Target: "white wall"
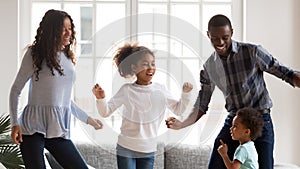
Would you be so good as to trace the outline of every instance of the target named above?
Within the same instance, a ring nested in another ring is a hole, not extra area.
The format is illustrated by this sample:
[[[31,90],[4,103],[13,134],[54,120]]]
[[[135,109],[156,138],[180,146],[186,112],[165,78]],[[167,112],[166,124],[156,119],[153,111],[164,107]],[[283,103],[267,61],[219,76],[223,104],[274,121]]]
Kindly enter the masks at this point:
[[[300,70],[300,63],[299,50],[300,43],[299,39],[300,29],[300,9],[300,0],[248,0],[246,3],[246,15],[247,19],[246,26],[246,33],[247,41],[254,42],[262,45],[282,63],[295,69]],[[299,88],[294,88],[277,78],[267,75],[267,85],[274,105],[272,111],[272,115],[275,128],[275,161],[280,162],[290,162],[300,165],[300,150],[298,141],[300,140],[300,136],[299,131],[300,125],[299,121],[300,117],[299,104],[300,92]]]
[[[246,33],[247,41],[258,43],[262,45],[279,60],[283,63],[299,70],[300,70],[300,56],[299,58],[300,41],[298,40],[300,32],[300,10],[296,9],[300,7],[300,0],[246,0]],[[300,165],[300,149],[298,146],[300,123],[298,122],[300,118],[300,114],[298,109],[299,105],[300,89],[295,89],[278,79],[270,76],[266,76],[269,91],[273,100],[274,106],[272,110],[272,115],[274,122],[276,135],[275,148],[275,160],[278,162],[290,162]],[[1,82],[0,83],[0,114],[8,111],[8,93],[11,85],[16,73],[18,65],[18,36],[17,31],[18,17],[18,0],[0,0],[0,19],[2,22],[0,29],[0,36],[2,40],[0,43],[1,58],[0,67]]]
[[[18,34],[17,27],[18,22],[17,18],[18,14],[17,12],[18,6],[17,0],[0,0],[0,19],[1,23],[0,30],[0,35],[1,39],[0,46],[1,55],[0,70],[1,68],[0,75],[1,79],[0,84],[0,114],[8,113],[8,99],[9,91],[17,69],[18,63]]]

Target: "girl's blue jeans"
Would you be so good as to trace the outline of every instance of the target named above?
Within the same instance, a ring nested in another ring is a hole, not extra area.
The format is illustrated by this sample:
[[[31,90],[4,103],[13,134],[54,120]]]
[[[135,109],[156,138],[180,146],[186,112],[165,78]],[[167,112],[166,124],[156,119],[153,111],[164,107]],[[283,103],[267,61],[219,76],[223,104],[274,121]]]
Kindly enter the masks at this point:
[[[155,152],[149,153],[143,153],[130,150],[123,147],[119,145],[117,145],[117,160],[118,168],[121,169],[153,169],[154,165]]]
[[[32,135],[22,135],[24,141],[20,145],[21,152],[22,156],[26,169],[46,169],[44,158],[44,148],[46,148],[53,156],[60,165],[65,169],[88,169],[87,165],[79,152],[71,140],[66,139],[62,138],[44,138],[43,134],[36,133]]]
[[[264,122],[263,132],[262,136],[258,138],[254,141],[255,145],[258,155],[259,169],[273,169],[274,161],[273,157],[274,143],[274,132],[272,120],[269,112],[268,114],[263,114]],[[214,145],[209,164],[208,168],[211,169],[226,169],[226,167],[221,156],[219,154],[217,150],[220,145],[220,139],[222,139],[224,143],[228,144],[228,155],[232,161],[235,150],[238,146],[240,142],[232,140],[230,132],[230,128],[232,125],[233,116],[229,115],[226,119],[224,125],[216,139]]]

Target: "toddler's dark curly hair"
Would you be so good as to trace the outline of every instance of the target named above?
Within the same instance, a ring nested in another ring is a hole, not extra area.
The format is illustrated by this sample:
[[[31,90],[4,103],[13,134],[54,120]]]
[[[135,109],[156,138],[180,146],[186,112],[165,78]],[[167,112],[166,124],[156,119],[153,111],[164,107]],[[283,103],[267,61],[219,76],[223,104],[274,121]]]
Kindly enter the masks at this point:
[[[252,140],[254,140],[261,136],[262,134],[263,127],[264,123],[264,121],[260,112],[255,109],[246,107],[238,110],[236,115],[241,119],[241,123],[246,126],[245,127],[250,129],[250,136]]]

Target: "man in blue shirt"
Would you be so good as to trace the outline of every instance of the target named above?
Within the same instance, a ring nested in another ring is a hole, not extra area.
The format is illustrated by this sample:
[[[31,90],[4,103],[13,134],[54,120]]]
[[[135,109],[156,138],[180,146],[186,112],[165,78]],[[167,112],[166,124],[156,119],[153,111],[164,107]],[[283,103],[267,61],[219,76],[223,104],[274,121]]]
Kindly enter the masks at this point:
[[[211,169],[227,169],[216,149],[220,146],[220,139],[224,141],[228,146],[228,154],[231,159],[239,143],[231,139],[230,130],[234,116],[237,110],[246,107],[254,108],[262,113],[265,122],[263,130],[263,135],[255,140],[255,145],[258,153],[259,169],[272,169],[274,162],[273,158],[274,140],[274,133],[272,121],[270,114],[270,109],[273,105],[266,87],[265,81],[262,73],[267,72],[285,81],[294,87],[300,87],[300,73],[285,66],[280,63],[261,46],[247,43],[243,43],[232,40],[233,30],[230,20],[225,15],[215,15],[209,20],[207,34],[215,50],[204,64],[200,74],[201,89],[200,90],[192,112],[187,119],[182,122],[172,117],[168,118],[166,123],[169,128],[176,129],[180,129],[196,123],[208,109],[208,105],[215,87],[218,87],[222,92],[226,101],[225,107],[229,113],[221,130],[215,141],[213,150],[208,168]]]

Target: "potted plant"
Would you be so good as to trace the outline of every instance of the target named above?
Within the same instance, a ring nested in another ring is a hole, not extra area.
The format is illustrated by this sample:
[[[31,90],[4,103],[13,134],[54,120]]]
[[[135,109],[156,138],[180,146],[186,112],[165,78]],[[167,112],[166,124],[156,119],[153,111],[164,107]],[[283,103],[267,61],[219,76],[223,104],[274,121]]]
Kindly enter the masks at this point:
[[[10,116],[7,114],[2,114],[0,117],[0,163],[5,167],[8,169],[23,169],[25,168],[23,162],[23,161],[20,150],[19,145],[13,143],[10,136],[11,129],[10,122]]]

